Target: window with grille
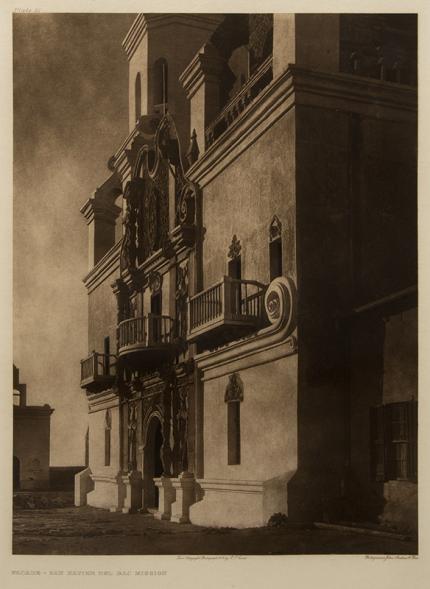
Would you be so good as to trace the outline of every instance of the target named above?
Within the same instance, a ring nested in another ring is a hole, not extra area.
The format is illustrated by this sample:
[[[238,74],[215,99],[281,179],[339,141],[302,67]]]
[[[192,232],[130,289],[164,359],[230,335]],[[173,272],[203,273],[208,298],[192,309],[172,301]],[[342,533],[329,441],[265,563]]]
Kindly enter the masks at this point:
[[[400,480],[417,481],[417,401],[393,403],[371,408],[370,420],[371,444],[371,462],[372,478],[377,481]]]

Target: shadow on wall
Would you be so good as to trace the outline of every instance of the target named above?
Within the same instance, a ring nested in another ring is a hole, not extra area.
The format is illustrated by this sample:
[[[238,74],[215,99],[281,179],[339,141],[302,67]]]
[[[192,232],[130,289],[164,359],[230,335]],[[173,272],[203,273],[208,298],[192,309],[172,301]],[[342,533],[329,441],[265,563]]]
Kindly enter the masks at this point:
[[[321,319],[310,321],[302,320],[299,329],[301,344],[299,358],[298,381],[298,470],[288,486],[289,519],[299,521],[376,521],[384,509],[384,493],[383,484],[371,481],[369,414],[370,406],[382,403],[383,348],[384,339],[383,324],[372,321],[364,326],[353,326],[347,321],[337,324],[333,321]]]
[[[397,334],[387,333],[387,318],[393,322],[399,317],[399,309],[390,308],[360,315],[350,320],[330,325],[301,323],[302,341],[311,343],[305,347],[302,342],[299,358],[298,413],[298,470],[288,487],[289,520],[375,522],[410,530],[417,530],[417,493],[416,448],[417,404],[406,391],[407,380],[403,373],[414,372],[414,355],[393,360],[387,351],[390,346],[398,347]],[[399,371],[399,362],[402,383],[406,386],[400,386],[401,396],[393,402],[385,396],[393,393],[391,384],[393,370]],[[326,334],[321,347],[321,334]]]

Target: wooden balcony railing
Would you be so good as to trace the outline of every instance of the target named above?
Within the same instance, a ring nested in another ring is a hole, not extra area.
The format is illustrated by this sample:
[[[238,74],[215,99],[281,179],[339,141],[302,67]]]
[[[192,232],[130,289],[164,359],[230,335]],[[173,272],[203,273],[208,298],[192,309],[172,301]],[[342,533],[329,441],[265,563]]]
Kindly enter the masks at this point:
[[[152,314],[146,316],[133,318],[122,321],[118,326],[119,332],[119,354],[123,353],[130,349],[149,349],[170,344],[173,342],[174,333],[173,328],[173,319],[168,316],[160,316]]]
[[[273,77],[272,64],[272,58],[270,55],[261,65],[226,106],[216,118],[205,130],[205,136],[206,148],[209,148],[232,124],[264,88],[271,82]]]
[[[223,325],[228,326],[243,326],[254,327],[260,325],[264,319],[264,297],[266,286],[256,281],[234,279],[225,276],[221,281],[192,297],[189,302],[189,326],[188,331],[189,339],[200,333],[205,333]]]
[[[92,352],[86,359],[81,360],[81,385],[82,387],[100,382],[104,382],[114,379],[116,372],[116,357],[112,355],[108,355],[96,352]]]

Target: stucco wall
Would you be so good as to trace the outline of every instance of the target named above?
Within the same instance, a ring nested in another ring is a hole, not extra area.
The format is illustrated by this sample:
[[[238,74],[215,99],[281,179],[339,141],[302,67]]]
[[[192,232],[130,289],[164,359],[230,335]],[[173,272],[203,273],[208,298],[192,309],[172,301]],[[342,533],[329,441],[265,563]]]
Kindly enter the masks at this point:
[[[111,354],[115,354],[116,340],[116,335],[117,309],[116,298],[112,290],[111,285],[119,275],[118,271],[114,271],[95,289],[88,294],[88,311],[89,315],[88,328],[88,349],[90,353],[93,350],[103,354],[104,337],[110,336],[110,346]]]
[[[119,406],[114,406],[110,407],[111,421],[111,460],[109,466],[105,466],[105,427],[106,405],[103,409],[89,414],[89,463],[92,473],[102,474],[108,476],[115,476],[118,472],[120,465],[120,448],[119,425]]]
[[[297,356],[294,355],[271,363],[249,368],[239,372],[244,387],[244,398],[240,408],[241,459],[240,465],[227,465],[227,405],[224,400],[225,391],[228,383],[228,375],[204,383],[204,478],[240,480],[267,480],[295,470],[297,461],[297,387],[296,382]]]
[[[203,191],[203,224],[206,230],[203,247],[204,289],[219,280],[227,273],[228,251],[234,233],[241,243],[242,278],[269,282],[269,227],[274,215],[278,216],[282,224],[283,250],[283,263],[284,273],[295,276],[295,181],[294,177],[295,155],[295,128],[293,112],[289,112],[216,177]]]

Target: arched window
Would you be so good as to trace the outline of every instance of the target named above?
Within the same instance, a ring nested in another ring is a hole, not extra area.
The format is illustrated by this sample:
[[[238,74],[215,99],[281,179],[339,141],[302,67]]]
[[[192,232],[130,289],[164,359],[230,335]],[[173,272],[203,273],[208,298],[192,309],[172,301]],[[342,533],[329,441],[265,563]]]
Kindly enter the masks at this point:
[[[282,276],[283,272],[282,261],[282,226],[277,216],[275,215],[272,220],[269,231],[269,248],[270,270],[270,281],[274,280],[277,277]]]
[[[136,76],[135,83],[135,117],[136,123],[141,116],[141,76],[139,72]]]
[[[160,109],[164,112],[168,102],[168,67],[165,59],[161,58],[154,63],[153,74],[153,100],[154,108]]]

